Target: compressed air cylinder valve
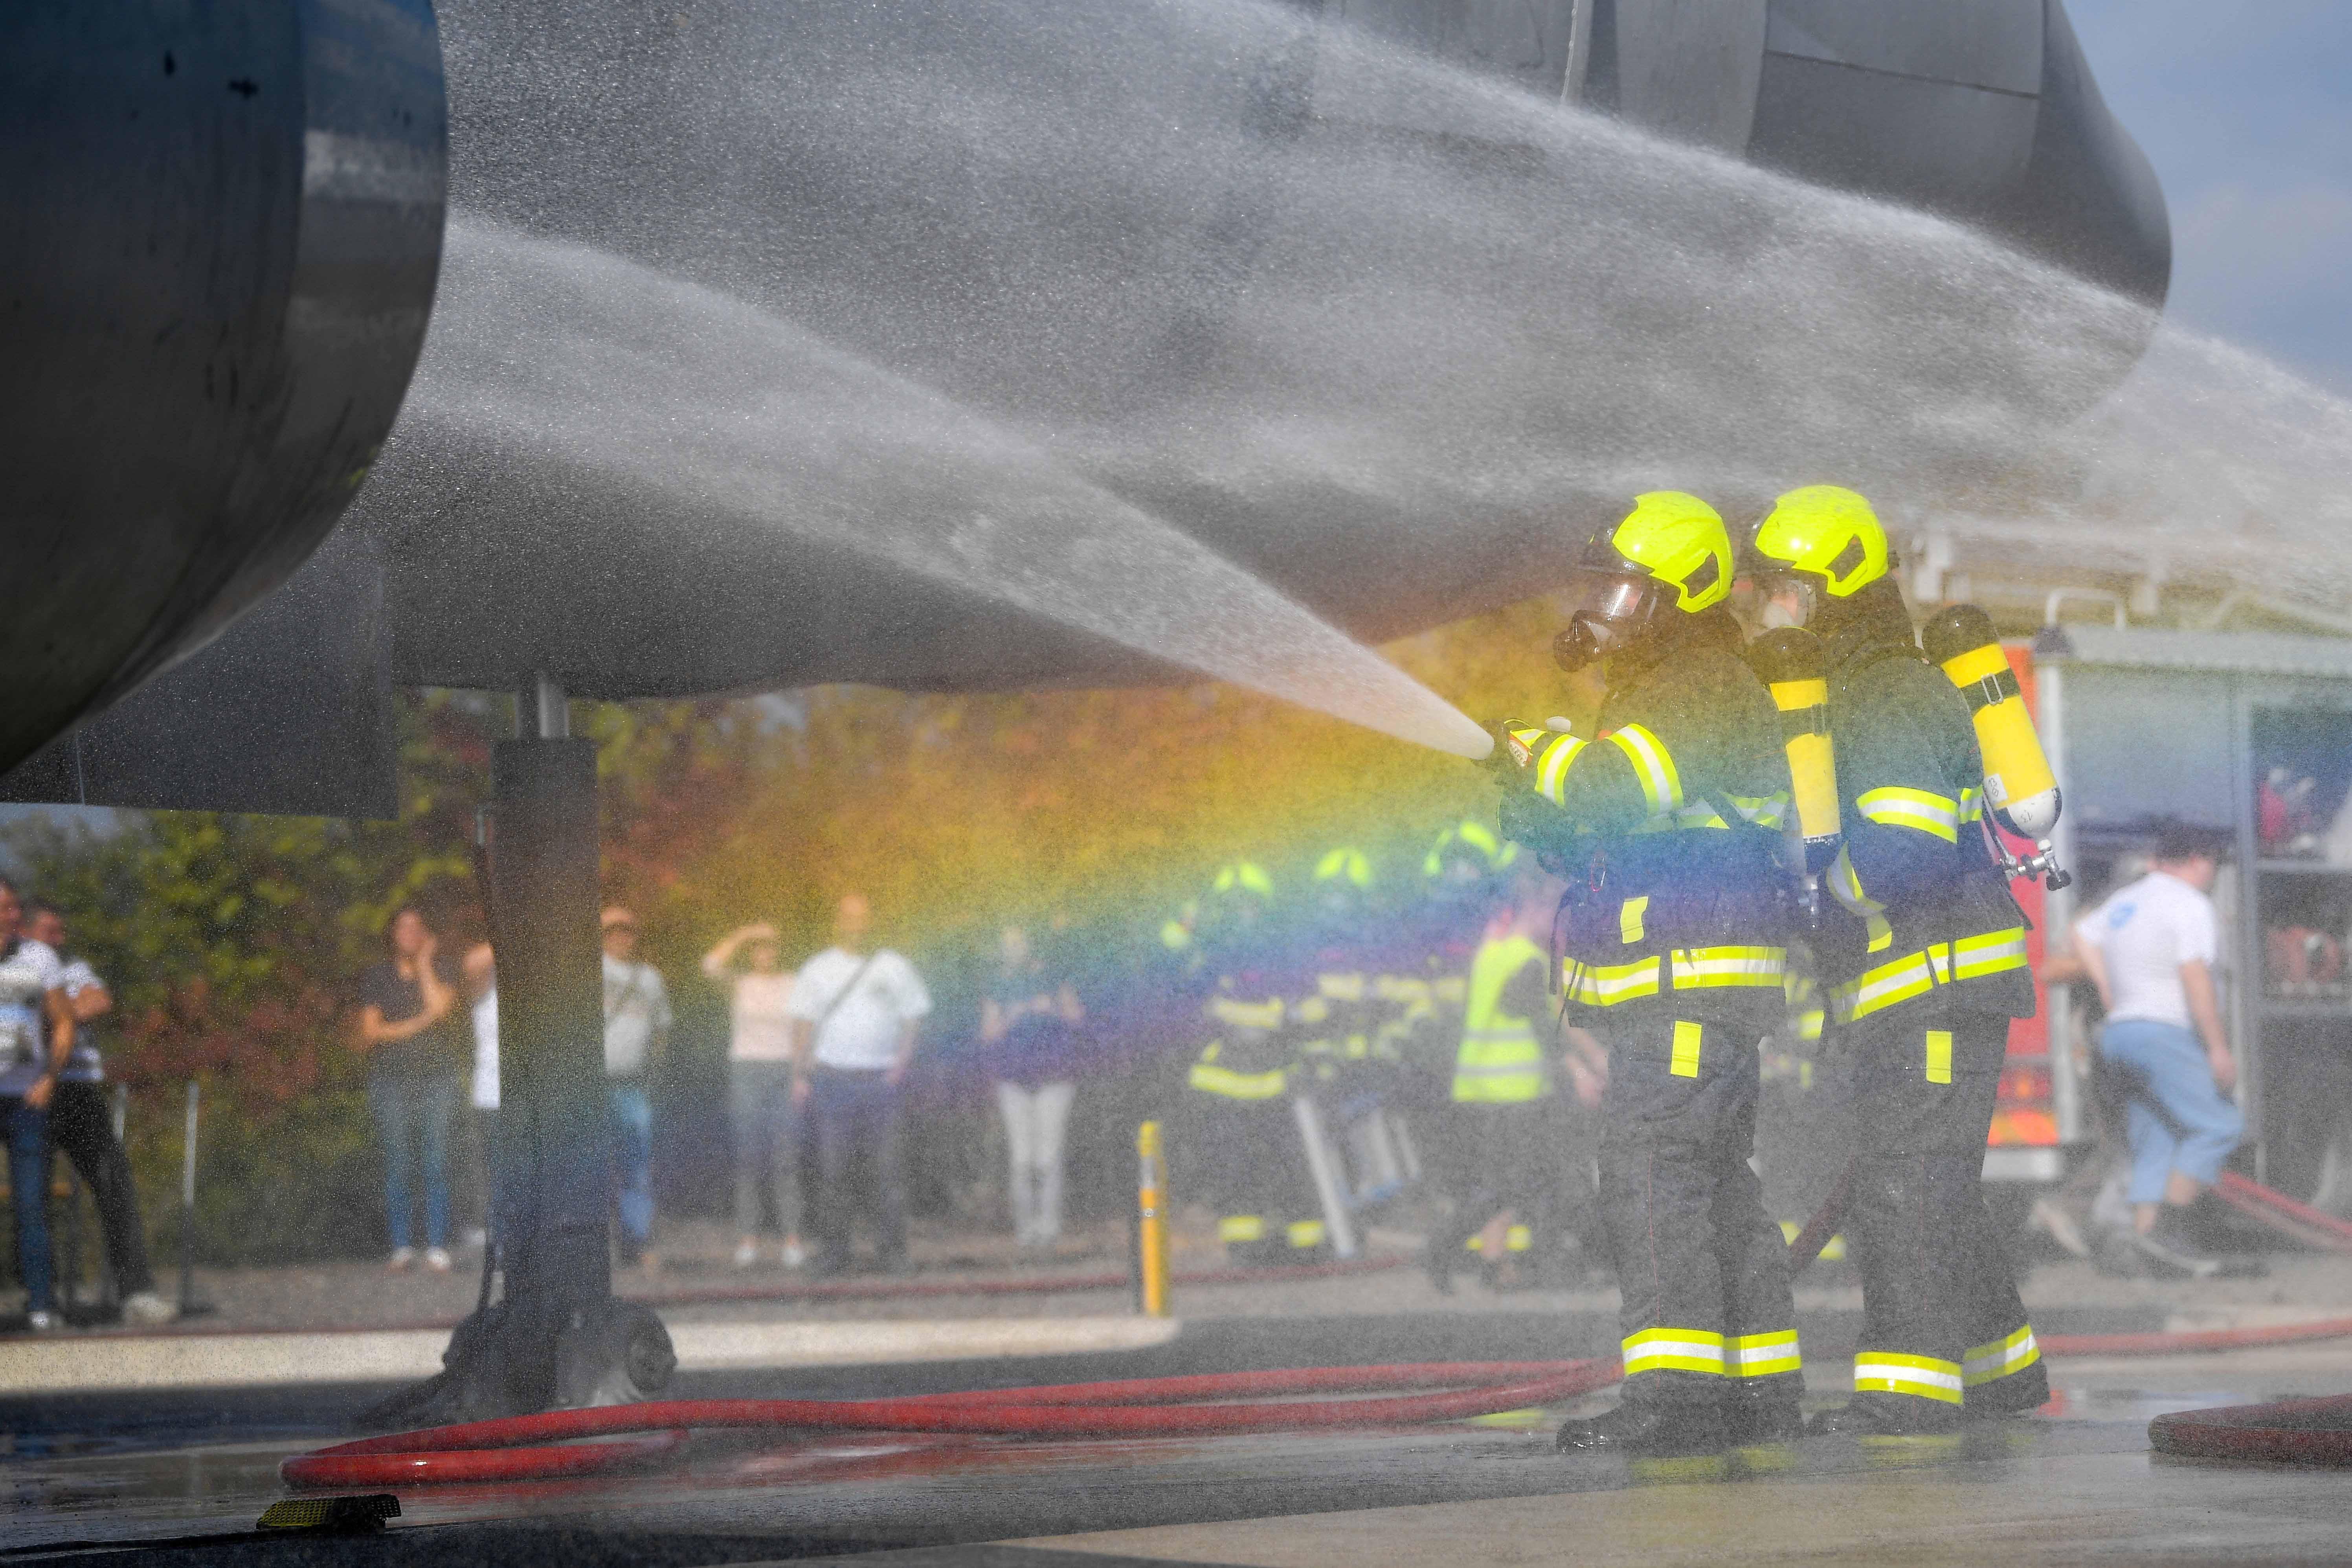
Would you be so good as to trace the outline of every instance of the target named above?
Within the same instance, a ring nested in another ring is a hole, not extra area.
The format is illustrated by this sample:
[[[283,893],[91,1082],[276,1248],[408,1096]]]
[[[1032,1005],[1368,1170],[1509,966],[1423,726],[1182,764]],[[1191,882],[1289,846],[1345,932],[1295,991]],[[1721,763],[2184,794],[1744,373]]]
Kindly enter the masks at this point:
[[[1941,609],[1922,629],[1922,645],[1963,695],[1970,708],[1983,763],[1985,800],[2002,827],[2036,844],[2036,854],[2021,859],[2011,856],[1995,835],[1994,845],[2014,876],[2041,876],[2051,891],[2071,885],[2071,876],[2058,866],[2050,840],[2062,811],[2061,793],[2009,662],[1989,616],[1976,606],[1960,605]]]

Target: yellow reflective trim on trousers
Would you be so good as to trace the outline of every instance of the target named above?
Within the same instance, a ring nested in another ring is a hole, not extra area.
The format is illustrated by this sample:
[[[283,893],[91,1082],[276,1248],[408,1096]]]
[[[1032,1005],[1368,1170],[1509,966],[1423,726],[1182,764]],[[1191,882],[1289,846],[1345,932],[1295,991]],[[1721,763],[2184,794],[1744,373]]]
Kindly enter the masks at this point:
[[[1925,1033],[1925,1079],[1928,1083],[1949,1085],[1952,1081],[1952,1062],[1953,1037],[1949,1030],[1929,1030]]]
[[[1325,1222],[1318,1220],[1292,1221],[1286,1227],[1286,1238],[1290,1247],[1297,1249],[1307,1249],[1322,1245],[1328,1233]]]
[[[1504,1250],[1507,1253],[1526,1252],[1532,1249],[1532,1231],[1528,1226],[1516,1224],[1507,1227]],[[1473,1235],[1465,1241],[1465,1249],[1474,1252],[1484,1253],[1483,1235]]]
[[[1967,1352],[1963,1364],[1964,1386],[1973,1388],[2027,1369],[2041,1360],[2041,1353],[2031,1325],[2027,1323],[2003,1340],[1975,1347]]]
[[[1686,1021],[1678,1021],[1674,1025],[1670,1075],[1696,1079],[1698,1075],[1704,1030],[1701,1025]]]
[[[1265,1233],[1265,1221],[1260,1215],[1227,1215],[1218,1221],[1218,1237],[1220,1241],[1226,1244],[1253,1242],[1264,1239]]]
[[[1229,1026],[1276,1029],[1283,1024],[1286,1009],[1285,1003],[1279,998],[1255,1003],[1223,997],[1211,999],[1207,1010],[1213,1019]]]
[[[1857,805],[1865,818],[1884,826],[1903,826],[1927,833],[1952,845],[1958,842],[1958,804],[1950,798],[1929,792],[1898,786],[1886,786],[1864,792],[1857,799]]]
[[[1740,1336],[1728,1342],[1727,1364],[1734,1375],[1755,1378],[1801,1372],[1801,1359],[1797,1331],[1793,1329],[1759,1334]]]
[[[1360,1002],[1367,996],[1369,983],[1364,973],[1355,972],[1318,973],[1317,983],[1318,994],[1327,1000],[1352,1003]]]
[[[1647,894],[1622,900],[1619,915],[1621,942],[1628,945],[1642,942],[1644,935],[1644,914],[1650,901]]]
[[[1255,1074],[1240,1074],[1210,1061],[1200,1061],[1192,1066],[1188,1078],[1189,1086],[1196,1090],[1234,1100],[1253,1101],[1277,1098],[1287,1090],[1287,1073],[1283,1068]]]
[[[1957,1405],[1964,1399],[1961,1364],[1933,1358],[1899,1353],[1857,1351],[1854,1364],[1854,1385],[1857,1393],[1875,1392],[1903,1394]]]
[[[1633,765],[1653,815],[1678,811],[1685,804],[1678,772],[1668,750],[1654,732],[1638,724],[1629,724],[1613,731],[1606,738],[1624,753]]]
[[[1725,1374],[1725,1337],[1719,1332],[1662,1326],[1641,1331],[1622,1340],[1621,1349],[1624,1373],[1627,1377],[1652,1371],[1670,1370],[1721,1376]]]
[[[1571,764],[1589,742],[1571,734],[1559,734],[1537,752],[1534,762],[1536,793],[1556,805],[1563,805],[1565,778]]]
[[[1659,994],[1662,961],[1656,956],[1622,965],[1591,965],[1573,959],[1567,961],[1564,971],[1564,987],[1570,999],[1589,1005],[1603,1007]]]
[[[1786,949],[1757,945],[1728,945],[1671,951],[1673,988],[1679,990],[1752,986],[1782,987],[1786,972]]]

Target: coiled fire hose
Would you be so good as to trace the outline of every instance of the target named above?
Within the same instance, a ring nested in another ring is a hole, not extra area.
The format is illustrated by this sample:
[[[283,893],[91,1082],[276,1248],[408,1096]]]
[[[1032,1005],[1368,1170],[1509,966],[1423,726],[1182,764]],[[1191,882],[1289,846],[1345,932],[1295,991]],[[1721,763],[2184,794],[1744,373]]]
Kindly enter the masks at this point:
[[[1462,1419],[1565,1401],[1616,1383],[1622,1368],[1613,1357],[1574,1361],[1422,1363],[1199,1374],[871,1400],[681,1400],[559,1411],[419,1430],[345,1443],[284,1460],[280,1477],[295,1489],[383,1488],[423,1483],[545,1479],[607,1473],[644,1464],[684,1445],[691,1430],[845,1431],[1074,1437],[1198,1436],[1387,1427]],[[2158,1417],[2150,1439],[2168,1453],[2352,1463],[2352,1395]],[[2308,1323],[2196,1331],[2041,1337],[2049,1355],[2188,1354],[2352,1336],[2352,1317]],[[2224,1177],[2223,1194],[2240,1205],[2257,1205],[2352,1250],[2352,1226],[2236,1177]],[[1791,1246],[1792,1269],[1809,1267],[1836,1227],[1850,1184],[1844,1175]]]

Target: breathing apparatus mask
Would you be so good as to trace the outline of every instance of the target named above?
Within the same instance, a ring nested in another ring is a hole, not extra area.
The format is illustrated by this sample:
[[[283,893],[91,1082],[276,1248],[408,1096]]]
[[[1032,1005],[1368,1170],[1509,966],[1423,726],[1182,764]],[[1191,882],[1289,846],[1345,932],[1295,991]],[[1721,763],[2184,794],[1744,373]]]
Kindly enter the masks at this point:
[[[1646,574],[1627,574],[1620,571],[1594,577],[1587,587],[1568,627],[1556,636],[1552,647],[1554,660],[1563,671],[1574,673],[1634,641],[1651,626],[1660,601],[1659,584]]]

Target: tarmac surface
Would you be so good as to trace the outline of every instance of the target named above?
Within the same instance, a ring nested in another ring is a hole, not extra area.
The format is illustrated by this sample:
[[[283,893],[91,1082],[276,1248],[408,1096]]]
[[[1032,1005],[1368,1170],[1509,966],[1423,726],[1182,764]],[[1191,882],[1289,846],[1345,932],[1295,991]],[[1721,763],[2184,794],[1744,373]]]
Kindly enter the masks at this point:
[[[1706,1460],[1646,1463],[1554,1453],[1557,1421],[1614,1397],[1469,1423],[1332,1435],[1066,1442],[840,1434],[705,1435],[656,1469],[597,1480],[410,1489],[393,1530],[373,1538],[254,1537],[253,1521],[279,1497],[278,1459],[347,1436],[350,1415],[385,1390],[313,1335],[89,1333],[0,1346],[0,1558],[32,1563],[507,1563],[557,1568],[786,1561],[851,1554],[875,1568],[1087,1568],[1112,1563],[1295,1564],[1815,1563],[2313,1563],[2352,1557],[2352,1475],[2285,1467],[2170,1459],[2148,1451],[2147,1421],[2167,1411],[2352,1390],[2352,1340],[2194,1356],[2053,1360],[2055,1399],[2040,1414],[1939,1440],[1812,1439]],[[1127,1318],[1117,1292],[705,1303],[665,1310],[680,1338],[752,1347],[683,1368],[673,1394],[851,1397],[1250,1367],[1601,1354],[1613,1346],[1613,1291],[1591,1289],[1492,1295],[1466,1278],[1451,1298],[1401,1268],[1362,1275],[1195,1288],[1180,1293],[1178,1323]],[[2265,1279],[2178,1283],[2109,1280],[2071,1262],[2033,1268],[2025,1293],[2045,1334],[2253,1325],[2343,1316],[2352,1309],[2352,1258],[2281,1253]],[[262,1339],[313,1344],[311,1381],[155,1384],[37,1371],[40,1364],[121,1363],[206,1338],[245,1355]],[[1814,1405],[1839,1403],[1860,1305],[1849,1277],[1809,1275],[1800,1310]]]

